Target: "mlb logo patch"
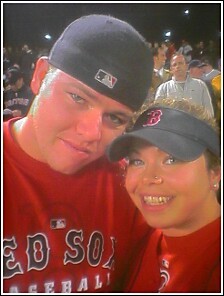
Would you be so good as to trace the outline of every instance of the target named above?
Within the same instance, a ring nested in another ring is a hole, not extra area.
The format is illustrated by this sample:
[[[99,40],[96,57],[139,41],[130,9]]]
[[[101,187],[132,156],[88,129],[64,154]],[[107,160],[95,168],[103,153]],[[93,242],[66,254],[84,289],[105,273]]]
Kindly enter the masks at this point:
[[[51,219],[50,221],[50,225],[51,229],[64,229],[66,227],[66,223],[65,219]]]
[[[113,88],[115,85],[117,81],[117,78],[113,76],[105,71],[101,69],[100,68],[95,76],[95,79],[98,81],[111,89],[113,89]]]

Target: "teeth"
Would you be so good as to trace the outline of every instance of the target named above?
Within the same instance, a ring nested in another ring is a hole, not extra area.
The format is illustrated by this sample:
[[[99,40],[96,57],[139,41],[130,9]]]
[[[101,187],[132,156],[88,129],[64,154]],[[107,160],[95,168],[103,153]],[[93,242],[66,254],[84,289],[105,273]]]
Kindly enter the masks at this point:
[[[151,205],[157,205],[166,204],[171,198],[172,197],[167,197],[161,196],[157,197],[151,196],[144,196],[143,198],[145,203]]]

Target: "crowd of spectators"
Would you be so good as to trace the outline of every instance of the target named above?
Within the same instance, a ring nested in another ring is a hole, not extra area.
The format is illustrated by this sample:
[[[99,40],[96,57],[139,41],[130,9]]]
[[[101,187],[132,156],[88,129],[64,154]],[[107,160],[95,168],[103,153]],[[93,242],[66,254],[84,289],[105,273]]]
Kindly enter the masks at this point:
[[[214,105],[215,113],[220,121],[221,97],[221,56],[220,47],[218,43],[211,40],[207,42],[201,41],[195,44],[191,44],[188,40],[183,39],[178,42],[174,42],[171,40],[148,42],[150,48],[152,48],[154,59],[154,66],[153,83],[149,91],[148,100],[151,100],[155,95],[157,87],[161,84],[172,78],[172,74],[170,71],[170,60],[175,53],[179,53],[184,56],[187,64],[190,64],[191,61],[199,61],[201,71],[200,77],[193,77],[204,80],[211,92],[215,93],[215,102],[213,99]],[[48,55],[49,49],[47,48],[31,48],[28,44],[24,44],[20,47],[14,47],[7,46],[3,48],[3,84],[4,102],[3,107],[5,115],[3,119],[7,119],[13,116],[12,110],[14,113],[14,117],[20,113],[15,112],[15,106],[10,107],[7,102],[8,90],[12,89],[7,78],[8,71],[16,67],[19,71],[17,76],[22,76],[23,82],[22,84],[29,88],[35,65],[35,64],[39,57]],[[29,103],[26,108],[26,112],[22,111],[22,117],[27,112],[31,103]],[[31,101],[32,96],[29,96],[29,100]],[[14,95],[18,97],[17,91]],[[11,91],[10,98],[13,96]],[[201,67],[202,63],[205,67]],[[30,90],[27,91],[30,95]],[[213,76],[211,80],[211,75]]]

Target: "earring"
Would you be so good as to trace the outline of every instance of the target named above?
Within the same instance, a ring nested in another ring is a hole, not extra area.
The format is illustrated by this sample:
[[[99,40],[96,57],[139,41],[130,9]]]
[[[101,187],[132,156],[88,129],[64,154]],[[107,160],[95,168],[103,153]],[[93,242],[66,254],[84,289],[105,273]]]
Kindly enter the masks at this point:
[[[218,184],[216,183],[212,186],[215,188],[219,187],[218,186]]]

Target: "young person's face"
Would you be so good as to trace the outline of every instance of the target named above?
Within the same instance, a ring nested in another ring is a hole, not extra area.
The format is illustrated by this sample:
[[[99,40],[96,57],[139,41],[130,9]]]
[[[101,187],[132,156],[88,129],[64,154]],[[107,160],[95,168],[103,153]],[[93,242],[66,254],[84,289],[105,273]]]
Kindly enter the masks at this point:
[[[76,79],[59,70],[57,70],[51,74],[50,79],[43,83],[37,99],[33,107],[33,124],[35,131],[35,135],[38,152],[37,158],[42,161],[49,164],[55,170],[65,174],[71,174],[76,172],[86,165],[95,160],[103,155],[108,144],[115,138],[124,132],[133,113],[129,108],[118,102],[95,91]]]
[[[136,206],[138,207],[149,225],[155,228],[159,228],[163,230],[165,234],[173,236],[185,235],[204,225],[206,223],[213,211],[217,202],[215,197],[214,186],[218,178],[215,173],[209,172],[206,166],[206,161],[204,155],[195,160],[190,162],[185,162],[179,161],[172,157],[155,146],[144,145],[140,147],[139,146],[130,154],[126,177],[126,188]]]

